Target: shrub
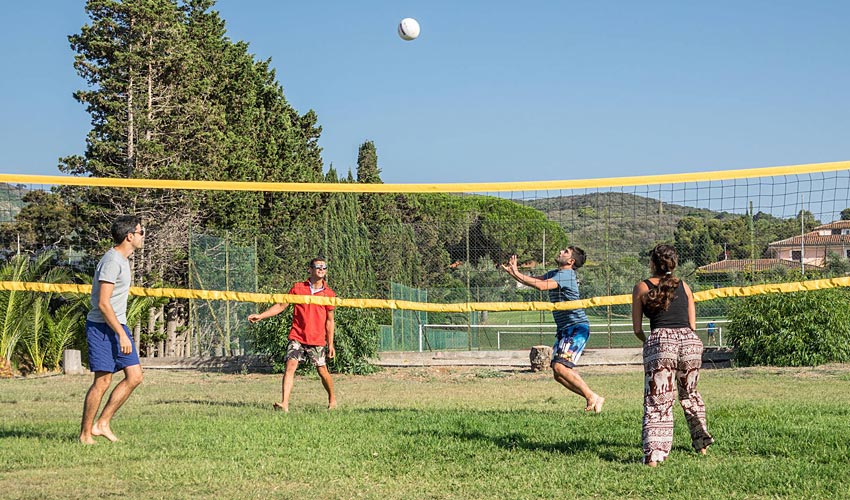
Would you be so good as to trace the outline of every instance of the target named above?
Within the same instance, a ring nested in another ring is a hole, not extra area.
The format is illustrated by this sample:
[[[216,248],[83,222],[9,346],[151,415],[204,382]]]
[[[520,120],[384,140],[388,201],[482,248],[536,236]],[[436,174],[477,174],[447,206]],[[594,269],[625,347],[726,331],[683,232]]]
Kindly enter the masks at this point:
[[[331,371],[339,373],[362,374],[374,372],[376,368],[368,361],[377,354],[379,329],[375,313],[370,310],[343,308],[336,308],[334,312],[335,320],[334,344],[336,352],[336,358],[328,361],[328,366]],[[255,352],[270,355],[273,369],[277,373],[281,373],[286,369],[284,361],[289,332],[291,328],[293,307],[289,307],[284,313],[261,321],[255,324],[250,332],[253,342]],[[313,370],[310,362],[303,362],[299,368],[300,371]]]
[[[728,339],[737,352],[736,359],[742,365],[810,366],[833,362],[850,362],[850,289],[830,289],[823,290],[782,294],[767,294],[744,298],[735,302],[729,315],[730,323]]]
[[[330,367],[334,372],[354,374],[364,374],[373,373],[377,368],[369,362],[377,355],[380,329],[375,311],[366,309],[342,308],[335,308],[335,342],[336,357],[328,363]]]

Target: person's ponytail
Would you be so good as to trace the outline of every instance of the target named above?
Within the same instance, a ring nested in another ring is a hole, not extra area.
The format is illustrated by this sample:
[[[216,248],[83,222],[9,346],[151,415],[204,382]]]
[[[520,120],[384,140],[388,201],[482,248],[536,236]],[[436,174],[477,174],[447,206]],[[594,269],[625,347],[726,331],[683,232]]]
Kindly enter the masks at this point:
[[[660,244],[655,247],[650,256],[655,272],[655,276],[659,278],[658,286],[654,288],[650,288],[645,305],[646,310],[651,313],[666,311],[669,307],[670,303],[675,297],[676,291],[680,284],[681,280],[671,274],[677,266],[678,256],[674,248],[670,245]]]

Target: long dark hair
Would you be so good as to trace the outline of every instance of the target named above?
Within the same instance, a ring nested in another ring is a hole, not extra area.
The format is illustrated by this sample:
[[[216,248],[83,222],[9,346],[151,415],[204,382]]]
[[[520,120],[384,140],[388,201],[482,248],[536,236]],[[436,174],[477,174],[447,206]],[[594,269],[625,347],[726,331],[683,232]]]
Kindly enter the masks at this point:
[[[677,267],[678,259],[678,255],[674,247],[664,244],[659,244],[652,251],[650,255],[650,259],[654,266],[655,274],[659,279],[658,287],[650,288],[645,305],[646,310],[652,313],[666,311],[669,307],[670,302],[674,299],[676,290],[679,286],[681,280],[672,275],[673,270]]]

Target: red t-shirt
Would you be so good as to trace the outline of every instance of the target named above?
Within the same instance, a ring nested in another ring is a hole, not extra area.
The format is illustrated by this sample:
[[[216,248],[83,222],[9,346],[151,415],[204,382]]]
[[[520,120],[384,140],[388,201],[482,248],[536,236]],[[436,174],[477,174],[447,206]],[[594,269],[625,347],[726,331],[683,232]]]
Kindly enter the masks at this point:
[[[305,345],[316,346],[326,346],[326,323],[328,312],[333,310],[335,306],[324,306],[312,304],[294,304],[292,328],[289,334],[289,340],[295,340]],[[288,293],[290,294],[332,297],[336,296],[332,289],[325,284],[324,288],[312,294],[309,280],[295,284]]]

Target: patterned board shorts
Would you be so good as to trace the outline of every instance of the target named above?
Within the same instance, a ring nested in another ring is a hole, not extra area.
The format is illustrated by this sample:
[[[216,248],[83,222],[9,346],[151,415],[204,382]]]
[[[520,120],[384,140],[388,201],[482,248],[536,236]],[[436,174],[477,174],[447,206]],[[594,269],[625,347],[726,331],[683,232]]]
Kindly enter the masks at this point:
[[[551,365],[553,368],[556,363],[561,364],[569,368],[574,368],[578,362],[584,349],[590,333],[589,323],[578,323],[559,330],[554,344]]]
[[[326,365],[326,358],[325,354],[326,350],[326,346],[314,346],[302,344],[295,340],[289,340],[286,353],[285,360],[296,359],[299,363],[304,361],[305,357],[309,358],[312,364],[317,367],[324,366]]]

